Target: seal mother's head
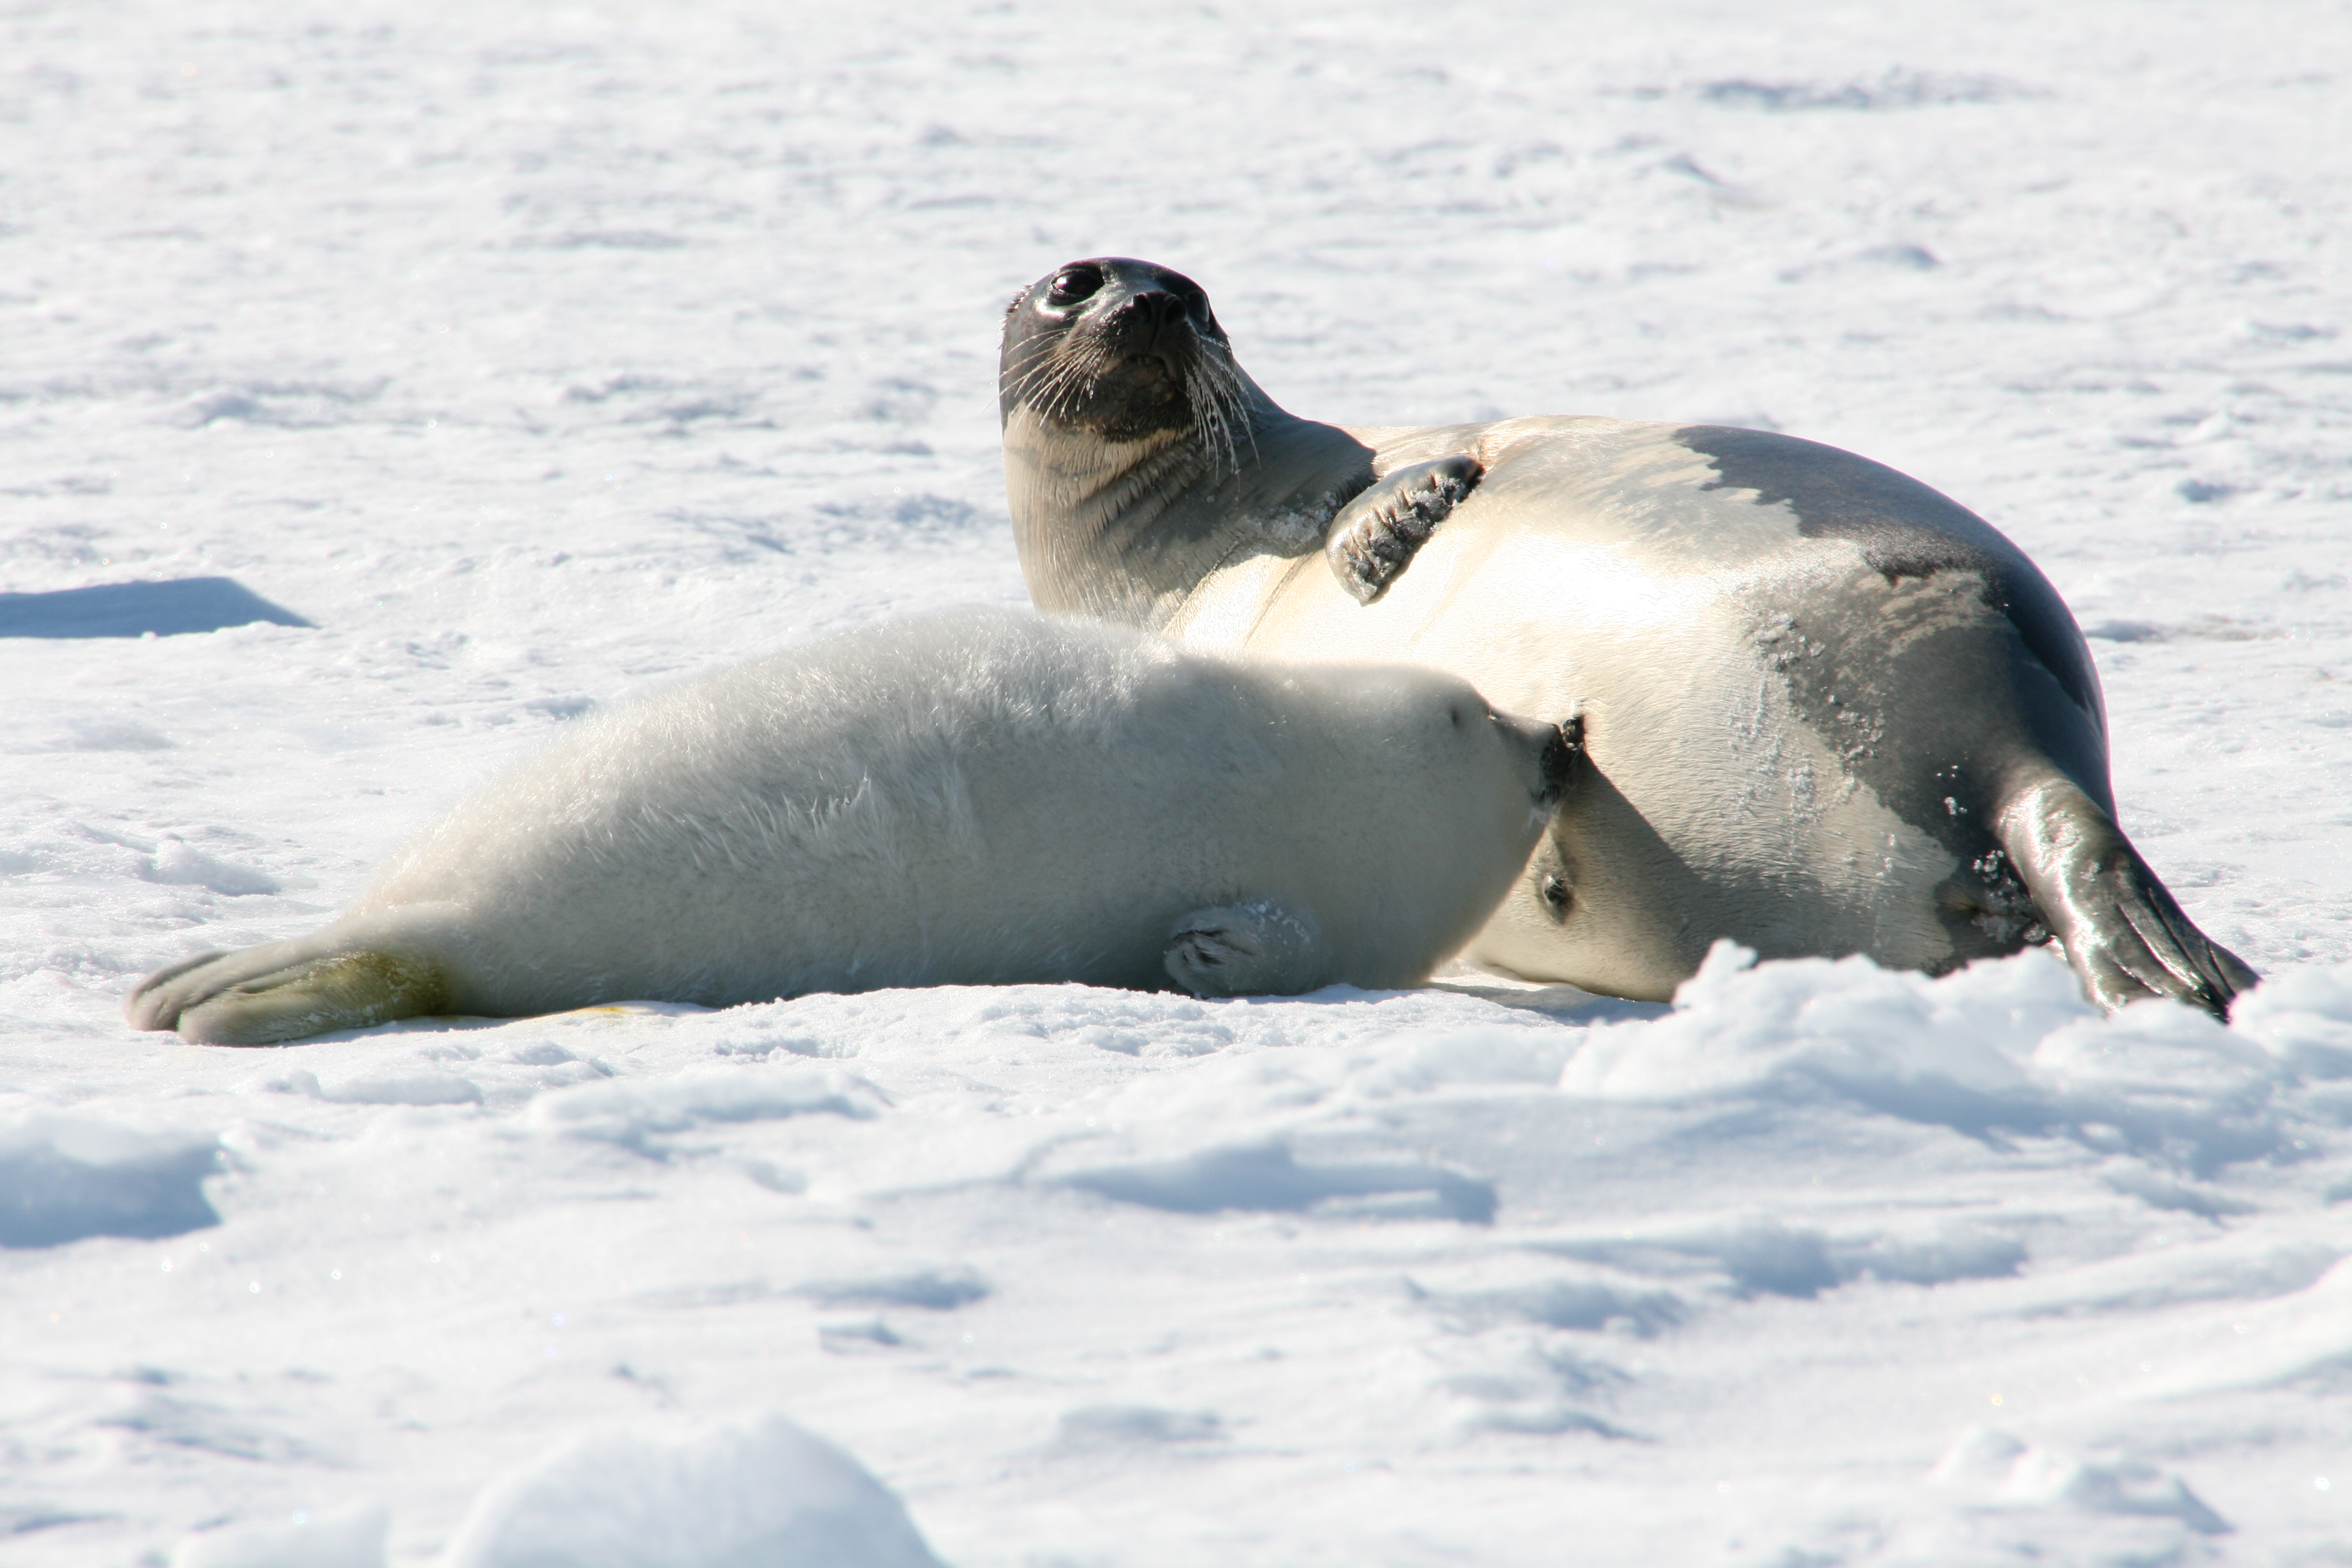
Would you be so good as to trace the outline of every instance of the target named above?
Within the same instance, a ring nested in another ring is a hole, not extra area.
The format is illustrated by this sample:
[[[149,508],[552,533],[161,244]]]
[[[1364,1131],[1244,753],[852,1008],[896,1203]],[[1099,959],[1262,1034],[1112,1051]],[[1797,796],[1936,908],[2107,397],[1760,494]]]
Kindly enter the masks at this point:
[[[1285,414],[1238,364],[1202,288],[1184,275],[1148,261],[1107,256],[1066,263],[1018,294],[1004,313],[1000,391],[1008,500],[1024,572],[1038,608],[1049,614],[1076,613],[1159,629],[1211,573],[1238,556],[1270,552],[1288,558],[1318,548],[1339,504],[1373,482],[1370,450],[1341,429]]]
[[[1003,339],[999,405],[1007,426],[1024,417],[1045,434],[1077,436],[1114,447],[1157,447],[1197,431],[1206,450],[1230,467],[1263,395],[1234,363],[1227,338],[1200,285],[1170,268],[1133,258],[1105,257],[1069,262],[1019,293],[1007,307]]]

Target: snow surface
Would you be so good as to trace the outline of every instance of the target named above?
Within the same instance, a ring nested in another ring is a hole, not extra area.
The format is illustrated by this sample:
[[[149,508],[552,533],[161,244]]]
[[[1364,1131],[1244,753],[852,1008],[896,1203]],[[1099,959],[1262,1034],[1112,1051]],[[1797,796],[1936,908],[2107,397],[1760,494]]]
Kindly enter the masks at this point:
[[[1084,5],[451,5],[447,0],[8,0],[0,40],[0,1531],[8,1563],[240,1568],[576,1562],[584,1529],[615,1563],[940,1560],[961,1568],[1258,1564],[2336,1563],[2352,1541],[2352,805],[2351,21],[2334,0],[2157,4]],[[1845,962],[1749,966],[1724,949],[1672,1011],[1486,984],[1235,1004],[1062,988],[868,994],[713,1013],[639,1005],[493,1025],[406,1026],[277,1051],[203,1050],[122,1029],[118,997],[152,965],[314,927],[435,809],[595,702],[884,614],[1024,598],[1002,504],[992,397],[997,306],[1060,260],[1109,251],[1169,261],[1203,282],[1255,376],[1299,413],[1373,423],[1578,412],[1771,426],[1887,460],[1978,509],[2042,563],[2091,632],[2109,695],[2124,824],[2203,926],[2274,977],[2227,1028],[2161,1005],[2100,1021],[2040,952],[1932,982]]]

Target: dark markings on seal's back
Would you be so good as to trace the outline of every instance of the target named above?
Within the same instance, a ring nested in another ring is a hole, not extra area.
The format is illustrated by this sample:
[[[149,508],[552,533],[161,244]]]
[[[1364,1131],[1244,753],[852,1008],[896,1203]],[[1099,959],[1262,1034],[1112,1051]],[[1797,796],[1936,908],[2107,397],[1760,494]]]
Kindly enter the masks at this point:
[[[1789,504],[1805,537],[1850,539],[1862,545],[1868,563],[1890,581],[1957,571],[1979,575],[1987,603],[2008,617],[2026,646],[2104,733],[2105,714],[2091,656],[2063,601],[2023,553],[1979,517],[1926,485],[1882,464],[1831,446],[1780,434],[1721,426],[1687,426],[1676,430],[1675,442],[1709,458],[1720,479],[1702,488],[1754,490],[1760,505]]]

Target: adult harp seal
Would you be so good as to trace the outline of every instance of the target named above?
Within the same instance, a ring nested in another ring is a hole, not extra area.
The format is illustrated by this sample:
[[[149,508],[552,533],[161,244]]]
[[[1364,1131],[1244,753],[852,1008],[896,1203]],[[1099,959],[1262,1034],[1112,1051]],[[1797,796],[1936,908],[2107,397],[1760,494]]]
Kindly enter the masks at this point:
[[[1006,311],[1000,388],[1009,496],[1024,571],[1037,605],[1149,626],[1192,646],[1273,658],[1410,659],[1463,674],[1500,707],[1584,725],[1588,776],[1467,956],[1521,974],[1631,997],[1665,998],[1720,936],[1773,956],[1864,953],[1885,964],[1940,972],[2054,935],[2093,1000],[2111,1009],[2145,995],[2173,997],[2219,1015],[2256,976],[2193,924],[2115,822],[2103,701],[2087,646],[2058,595],[2020,550],[1979,517],[1903,474],[1832,447],[1755,430],[1584,417],[1535,417],[1426,428],[1337,427],[1285,413],[1241,370],[1202,289],[1183,276],[1145,261],[1105,257],[1067,264],[1024,290]]]

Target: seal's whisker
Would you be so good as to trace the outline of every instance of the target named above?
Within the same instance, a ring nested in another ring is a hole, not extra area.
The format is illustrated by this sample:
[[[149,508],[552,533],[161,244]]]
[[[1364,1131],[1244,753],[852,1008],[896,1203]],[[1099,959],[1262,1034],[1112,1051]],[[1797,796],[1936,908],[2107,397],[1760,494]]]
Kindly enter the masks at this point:
[[[1074,412],[1079,392],[1091,389],[1099,374],[1098,369],[1084,356],[1074,356],[1049,366],[1030,400],[1038,412],[1049,417],[1063,417]]]
[[[1185,393],[1213,472],[1239,471],[1238,444],[1235,439],[1236,426],[1249,434],[1255,458],[1255,433],[1246,423],[1246,402],[1241,392],[1238,374],[1229,356],[1217,352],[1212,342],[1202,339],[1185,376]]]

